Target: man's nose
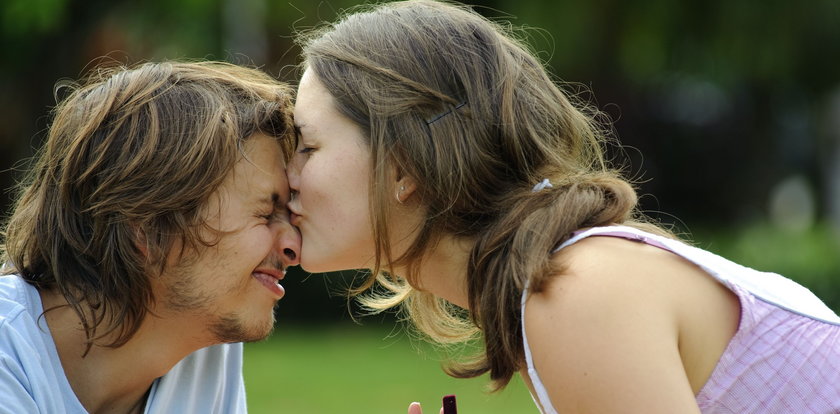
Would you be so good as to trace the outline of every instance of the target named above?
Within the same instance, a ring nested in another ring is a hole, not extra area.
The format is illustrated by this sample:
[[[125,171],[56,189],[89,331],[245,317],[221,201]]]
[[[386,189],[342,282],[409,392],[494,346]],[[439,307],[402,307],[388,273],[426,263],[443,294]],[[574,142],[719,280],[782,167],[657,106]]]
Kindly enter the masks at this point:
[[[297,229],[288,222],[281,223],[281,228],[276,237],[276,248],[284,266],[285,267],[297,265],[300,263],[301,237]]]

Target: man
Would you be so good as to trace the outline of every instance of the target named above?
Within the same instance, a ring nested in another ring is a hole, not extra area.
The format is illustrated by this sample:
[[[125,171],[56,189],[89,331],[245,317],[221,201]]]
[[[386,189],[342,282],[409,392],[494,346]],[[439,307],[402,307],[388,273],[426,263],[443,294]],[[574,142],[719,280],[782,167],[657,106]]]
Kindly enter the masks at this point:
[[[298,264],[300,236],[289,223],[285,205],[290,195],[283,166],[292,145],[290,89],[258,71],[221,63],[172,63],[148,63],[132,69],[100,69],[85,85],[72,91],[55,109],[47,140],[21,189],[18,200],[4,231],[0,307],[0,413],[138,413],[142,412],[229,413],[246,411],[241,368],[242,342],[266,338],[274,324],[273,307],[285,292],[279,284],[287,266]]]

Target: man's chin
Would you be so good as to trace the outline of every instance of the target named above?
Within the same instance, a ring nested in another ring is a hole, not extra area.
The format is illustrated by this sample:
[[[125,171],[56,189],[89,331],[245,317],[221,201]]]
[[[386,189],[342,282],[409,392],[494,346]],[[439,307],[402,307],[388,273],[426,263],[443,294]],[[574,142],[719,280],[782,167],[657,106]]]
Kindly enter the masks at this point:
[[[267,338],[272,334],[274,327],[274,319],[273,314],[270,320],[265,322],[259,326],[246,326],[239,320],[232,318],[223,318],[211,327],[211,331],[218,342],[223,343],[250,342],[256,342],[261,341]]]

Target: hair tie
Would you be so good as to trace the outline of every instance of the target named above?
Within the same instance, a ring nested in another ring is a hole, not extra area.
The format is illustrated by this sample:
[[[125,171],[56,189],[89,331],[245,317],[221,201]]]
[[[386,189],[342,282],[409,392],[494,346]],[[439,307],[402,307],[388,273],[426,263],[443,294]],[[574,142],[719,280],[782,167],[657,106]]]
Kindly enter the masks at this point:
[[[548,178],[544,178],[541,182],[537,183],[532,189],[532,192],[538,192],[546,188],[552,188],[553,186]]]

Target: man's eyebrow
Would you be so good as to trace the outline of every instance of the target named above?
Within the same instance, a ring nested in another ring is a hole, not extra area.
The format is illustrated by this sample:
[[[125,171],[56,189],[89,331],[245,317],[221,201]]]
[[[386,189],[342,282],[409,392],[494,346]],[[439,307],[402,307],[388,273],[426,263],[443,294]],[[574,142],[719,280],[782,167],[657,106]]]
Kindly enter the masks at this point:
[[[261,205],[270,205],[273,207],[279,207],[283,204],[280,199],[280,195],[276,192],[272,192],[271,196],[262,197],[257,200],[257,203]]]

